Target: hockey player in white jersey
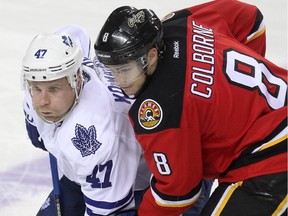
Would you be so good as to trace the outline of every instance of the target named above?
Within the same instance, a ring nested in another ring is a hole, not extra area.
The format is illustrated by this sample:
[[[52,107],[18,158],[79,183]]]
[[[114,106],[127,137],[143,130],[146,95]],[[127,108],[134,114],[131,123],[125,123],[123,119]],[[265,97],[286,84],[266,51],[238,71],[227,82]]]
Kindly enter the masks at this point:
[[[43,146],[57,158],[59,168],[70,181],[75,182],[80,186],[83,193],[86,207],[85,215],[113,215],[125,210],[134,208],[133,192],[136,175],[141,154],[141,149],[134,136],[127,114],[131,101],[121,97],[109,90],[108,86],[101,82],[94,70],[86,65],[92,65],[87,59],[82,62],[82,52],[68,34],[40,34],[32,40],[23,59],[23,70],[26,93],[24,108],[26,116],[26,124],[33,126],[37,129]]]

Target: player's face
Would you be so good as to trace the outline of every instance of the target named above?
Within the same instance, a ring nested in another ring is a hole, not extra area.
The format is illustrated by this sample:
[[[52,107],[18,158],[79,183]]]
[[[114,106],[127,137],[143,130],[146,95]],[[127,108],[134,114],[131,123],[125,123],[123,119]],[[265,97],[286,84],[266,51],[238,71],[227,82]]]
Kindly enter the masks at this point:
[[[136,61],[132,61],[126,64],[116,65],[106,65],[112,72],[112,73],[115,78],[115,82],[128,96],[132,96],[134,95],[140,90],[144,83],[146,78],[144,70],[142,65],[141,65]]]
[[[30,91],[32,98],[33,106],[37,113],[39,115],[46,120],[56,122],[62,119],[67,113],[70,109],[74,103],[75,99],[75,91],[68,82],[67,78],[62,78],[54,81],[38,82],[29,82]]]

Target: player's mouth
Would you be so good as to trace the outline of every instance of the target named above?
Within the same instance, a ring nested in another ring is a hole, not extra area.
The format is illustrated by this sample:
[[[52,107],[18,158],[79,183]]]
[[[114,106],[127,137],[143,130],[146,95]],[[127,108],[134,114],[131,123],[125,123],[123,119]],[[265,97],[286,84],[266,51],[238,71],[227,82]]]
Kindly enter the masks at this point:
[[[40,112],[43,117],[52,117],[53,115],[53,113],[51,112]]]
[[[124,86],[120,86],[123,90],[127,90],[131,88],[133,85],[122,85]]]

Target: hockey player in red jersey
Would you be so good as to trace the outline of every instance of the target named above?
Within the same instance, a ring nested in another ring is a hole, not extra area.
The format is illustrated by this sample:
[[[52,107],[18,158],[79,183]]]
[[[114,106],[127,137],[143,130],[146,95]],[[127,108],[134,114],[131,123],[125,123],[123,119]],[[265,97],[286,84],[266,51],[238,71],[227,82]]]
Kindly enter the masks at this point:
[[[201,192],[201,183],[203,179],[219,179],[219,184],[200,215],[246,215],[282,215],[287,211],[287,70],[280,68],[263,57],[266,43],[257,45],[257,41],[265,40],[263,33],[265,29],[259,12],[256,7],[236,1],[221,0],[210,3],[196,10],[195,7],[183,9],[170,14],[161,22],[152,10],[129,7],[121,7],[112,12],[103,27],[94,46],[97,58],[112,70],[117,83],[128,96],[136,99],[129,112],[130,117],[136,136],[144,151],[144,156],[153,175],[149,187],[138,210],[138,216],[180,215],[197,201]]]

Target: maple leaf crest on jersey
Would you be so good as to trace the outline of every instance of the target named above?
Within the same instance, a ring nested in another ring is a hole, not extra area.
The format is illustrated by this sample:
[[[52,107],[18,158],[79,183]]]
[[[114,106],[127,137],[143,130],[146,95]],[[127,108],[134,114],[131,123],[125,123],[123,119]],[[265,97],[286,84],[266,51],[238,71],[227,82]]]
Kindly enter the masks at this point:
[[[95,138],[97,138],[96,129],[93,125],[88,128],[88,129],[83,126],[79,124],[76,124],[75,129],[75,137],[70,140],[72,141],[74,146],[81,152],[82,157],[88,156],[95,153],[102,144]]]

